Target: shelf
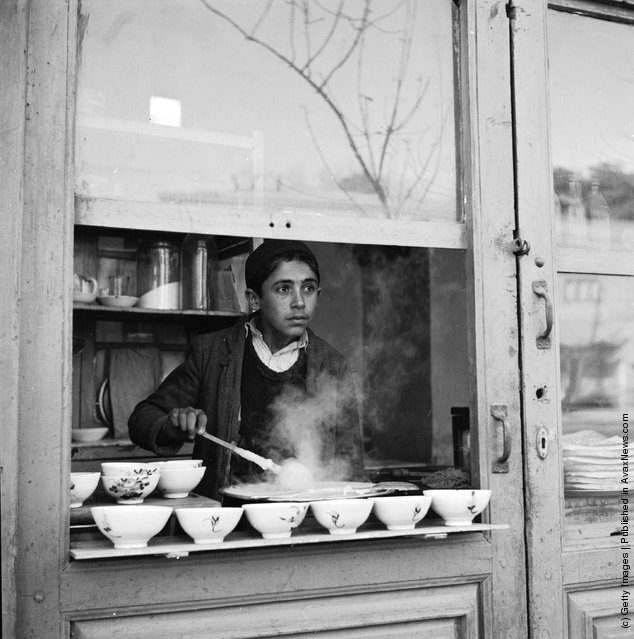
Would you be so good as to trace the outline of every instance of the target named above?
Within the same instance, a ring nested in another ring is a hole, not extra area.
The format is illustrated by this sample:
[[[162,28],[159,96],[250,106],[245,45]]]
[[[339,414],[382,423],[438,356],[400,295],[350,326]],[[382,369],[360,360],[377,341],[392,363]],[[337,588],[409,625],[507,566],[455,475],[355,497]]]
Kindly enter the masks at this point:
[[[316,524],[298,528],[291,537],[282,539],[263,539],[258,533],[248,530],[231,532],[223,542],[203,545],[193,543],[191,539],[183,537],[154,537],[145,548],[133,549],[115,549],[110,541],[106,539],[71,543],[70,554],[72,558],[79,560],[159,555],[174,558],[185,557],[194,552],[223,551],[250,548],[291,546],[322,543],[337,543],[373,539],[383,539],[405,537],[417,537],[421,539],[444,539],[450,534],[461,533],[473,533],[508,529],[510,525],[480,524],[458,527],[448,527],[439,522],[428,521],[409,531],[389,531],[379,524],[369,523],[351,534],[338,536],[330,534]]]
[[[107,307],[96,303],[90,304],[86,304],[74,303],[73,308],[75,313],[82,316],[93,316],[98,315],[108,319],[114,319],[120,317],[130,319],[131,316],[147,317],[180,318],[186,317],[199,318],[225,318],[229,319],[243,316],[243,312],[233,311],[214,311],[174,309],[157,309],[133,307],[127,308]]]

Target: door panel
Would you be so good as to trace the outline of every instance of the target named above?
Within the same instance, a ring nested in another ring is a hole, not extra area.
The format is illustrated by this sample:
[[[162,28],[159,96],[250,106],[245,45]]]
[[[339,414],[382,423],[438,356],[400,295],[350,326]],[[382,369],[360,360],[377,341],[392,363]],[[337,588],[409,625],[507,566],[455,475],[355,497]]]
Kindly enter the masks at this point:
[[[72,623],[74,636],[89,639],[105,639],[114,635],[123,639],[165,639],[183,635],[183,628],[187,629],[187,638],[212,636],[216,639],[245,639],[250,637],[311,636],[346,638],[433,637],[437,639],[483,639],[480,614],[482,590],[477,582],[472,584],[327,597],[311,598],[300,601],[247,605],[237,607],[134,616],[118,619],[79,621]]]
[[[516,117],[518,232],[530,245],[530,252],[519,259],[525,461],[527,476],[527,523],[530,625],[534,637],[624,637],[629,621],[621,611],[622,579],[629,567],[627,546],[621,542],[623,506],[629,503],[627,445],[628,413],[633,402],[632,353],[632,259],[626,248],[634,228],[634,161],[630,136],[634,124],[631,113],[634,79],[631,51],[634,43],[633,12],[628,8],[610,9],[604,3],[565,1],[549,8],[541,2],[517,2],[512,13]],[[550,331],[548,346],[538,339]],[[537,279],[544,283],[535,290]]]

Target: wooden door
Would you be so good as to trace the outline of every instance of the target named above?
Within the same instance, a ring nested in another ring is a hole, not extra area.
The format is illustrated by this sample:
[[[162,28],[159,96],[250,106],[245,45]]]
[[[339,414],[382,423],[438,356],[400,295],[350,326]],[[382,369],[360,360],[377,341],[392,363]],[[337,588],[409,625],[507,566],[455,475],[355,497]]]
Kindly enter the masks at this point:
[[[533,638],[632,637],[628,576],[631,553],[628,532],[628,428],[634,397],[632,342],[634,266],[630,248],[633,229],[632,132],[634,124],[629,106],[633,99],[634,14],[630,3],[617,9],[604,6],[608,3],[576,2],[553,3],[549,9],[543,2],[514,2],[511,10],[516,126],[518,230],[527,252],[519,258],[521,354],[526,485],[526,516],[530,628]]]

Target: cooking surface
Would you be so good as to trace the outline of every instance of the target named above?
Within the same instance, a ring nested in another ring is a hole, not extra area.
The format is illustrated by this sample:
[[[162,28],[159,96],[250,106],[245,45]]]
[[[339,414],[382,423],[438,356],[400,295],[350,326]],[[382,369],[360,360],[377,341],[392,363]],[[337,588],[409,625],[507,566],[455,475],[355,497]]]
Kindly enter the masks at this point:
[[[331,482],[316,482],[312,488],[299,491],[289,491],[274,483],[265,482],[235,485],[222,489],[224,495],[238,499],[247,500],[292,501],[318,501],[331,499],[375,497],[388,495],[396,492],[407,491],[405,492],[420,490],[416,485],[406,482],[385,482],[381,483],[359,482]]]

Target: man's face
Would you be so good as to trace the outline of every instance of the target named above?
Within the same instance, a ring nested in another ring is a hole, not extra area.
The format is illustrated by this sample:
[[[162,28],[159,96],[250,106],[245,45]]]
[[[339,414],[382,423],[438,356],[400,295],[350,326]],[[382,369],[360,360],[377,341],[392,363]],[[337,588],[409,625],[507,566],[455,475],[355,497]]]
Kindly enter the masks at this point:
[[[246,293],[252,310],[260,310],[261,328],[265,341],[273,353],[279,350],[301,336],[311,320],[317,307],[317,300],[320,293],[316,275],[308,265],[300,261],[282,261],[263,283],[260,296],[249,288]]]

